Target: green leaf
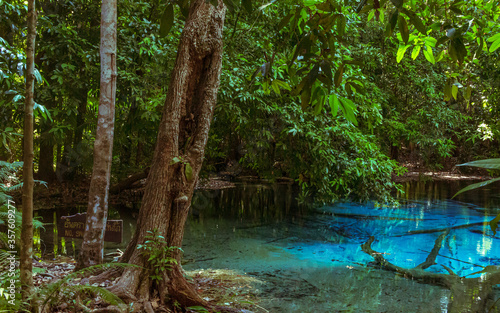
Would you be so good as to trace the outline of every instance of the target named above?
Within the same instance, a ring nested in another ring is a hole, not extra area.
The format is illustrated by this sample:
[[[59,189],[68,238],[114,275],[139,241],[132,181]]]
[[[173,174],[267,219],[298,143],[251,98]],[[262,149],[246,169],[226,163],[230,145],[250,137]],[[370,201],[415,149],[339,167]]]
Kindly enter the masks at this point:
[[[182,161],[181,160],[179,157],[174,157],[170,163],[169,165],[173,165]]]
[[[436,47],[444,43],[450,39],[446,36],[442,36],[442,37],[438,39],[435,45],[435,47]]]
[[[421,48],[421,46],[414,46],[411,56],[411,57],[414,61],[418,56],[420,52]]]
[[[399,11],[398,10],[394,10],[396,11],[392,12],[388,22],[386,26],[386,36],[388,37],[392,36],[393,31],[394,31],[396,24],[398,20]]]
[[[432,48],[430,46],[426,46],[427,49],[423,52],[425,57],[430,63],[435,64],[435,59],[434,57]]]
[[[411,22],[415,27],[418,31],[424,35],[426,35],[427,31],[427,29],[420,18],[417,14],[413,12],[403,8],[402,11],[404,13],[408,16]]]
[[[282,19],[277,28],[277,32],[281,31],[285,26],[289,24],[290,20],[294,15],[293,13],[290,13]]]
[[[467,55],[467,50],[461,38],[459,37],[457,37],[452,40],[454,48],[455,48],[457,54],[457,58],[460,63],[463,63],[465,58]]]
[[[338,109],[340,104],[336,94],[334,94],[329,96],[329,103],[331,111],[332,117],[335,118],[338,112]]]
[[[375,15],[375,11],[376,11],[374,8],[373,11],[372,9],[368,15],[367,19],[368,23]]]
[[[337,88],[341,85],[343,73],[344,71],[344,64],[341,64],[335,73],[334,78],[334,83]]]
[[[357,127],[358,123],[355,116],[355,107],[354,103],[350,100],[346,98],[340,98],[340,100],[342,104],[341,108],[343,112],[346,119],[351,122]]]
[[[458,195],[464,192],[472,190],[483,187],[492,183],[500,180],[500,178],[497,178],[493,179],[486,181],[473,184],[466,187],[457,192],[452,198],[452,199],[456,197]]]
[[[275,83],[277,85],[281,88],[286,90],[291,91],[291,88],[288,83],[285,82],[278,79],[276,79],[272,82]]]
[[[409,32],[407,23],[405,18],[401,15],[399,15],[398,18],[398,24],[401,34],[403,40],[405,44],[407,44],[409,39]]]
[[[483,168],[488,169],[500,169],[500,158],[496,158],[494,159],[489,159],[474,161],[462,164],[456,165],[459,166],[471,166]]]
[[[280,91],[279,84],[275,81],[277,80],[273,80],[271,84],[271,87],[276,94],[279,95],[280,95]]]
[[[166,8],[161,18],[160,23],[160,37],[164,37],[167,36],[174,23],[174,14],[173,5],[169,4]]]
[[[188,181],[191,182],[193,179],[193,170],[190,164],[191,163],[186,163],[185,166],[185,174]]]
[[[435,47],[436,47],[437,41],[435,38],[431,37],[427,37],[424,39],[424,43],[426,46]]]
[[[327,87],[330,89],[333,83],[333,81],[332,70],[330,65],[327,60],[323,60],[320,64],[322,74],[323,72],[327,79]]]
[[[496,235],[496,231],[498,227],[498,223],[500,220],[500,214],[499,214],[491,221],[490,222],[490,227],[492,230],[494,234],[495,235]]]
[[[467,86],[464,93],[463,94],[464,98],[468,101],[470,101],[472,91],[472,87],[471,86]]]
[[[340,15],[337,20],[337,30],[340,37],[341,37],[345,34],[346,26],[346,18],[344,15]]]
[[[486,40],[489,42],[493,42],[496,41],[500,39],[500,33],[498,33],[496,34]]]
[[[451,83],[447,82],[445,85],[444,92],[444,97],[445,101],[449,101],[451,99],[452,93],[451,95],[452,90]]]
[[[500,48],[500,38],[495,41],[494,41],[492,45],[490,46],[489,51],[491,53],[495,51],[499,48]]]
[[[310,89],[306,89],[302,91],[301,96],[301,105],[302,109],[304,109],[308,107],[310,101],[311,93]]]
[[[458,90],[458,86],[457,86],[453,84],[452,87],[451,92],[454,99],[457,100]]]
[[[401,45],[400,45],[397,52],[397,62],[400,63],[400,62],[403,58],[406,51],[411,45],[405,45],[407,46]]]
[[[314,97],[317,103],[314,109],[314,114],[318,115],[319,114],[320,114],[324,106],[326,98],[326,94],[325,89],[321,87],[317,87],[317,88],[314,94]]]

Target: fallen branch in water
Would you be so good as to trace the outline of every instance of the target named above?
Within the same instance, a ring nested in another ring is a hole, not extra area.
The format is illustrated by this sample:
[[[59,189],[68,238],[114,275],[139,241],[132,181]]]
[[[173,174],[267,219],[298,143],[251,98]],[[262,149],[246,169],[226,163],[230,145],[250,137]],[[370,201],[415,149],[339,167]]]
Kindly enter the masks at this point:
[[[361,245],[362,251],[374,258],[376,262],[382,269],[395,272],[400,274],[407,278],[418,280],[425,283],[442,286],[450,289],[451,293],[448,309],[448,313],[483,312],[488,312],[487,302],[490,300],[493,286],[500,284],[500,266],[486,266],[482,271],[472,274],[485,274],[477,278],[467,278],[458,276],[448,267],[441,265],[449,274],[432,273],[424,270],[427,268],[436,264],[436,258],[442,245],[442,242],[449,232],[449,228],[437,238],[433,248],[424,262],[413,268],[404,268],[393,264],[385,259],[382,253],[373,250],[371,246],[375,239],[372,235],[368,241]]]

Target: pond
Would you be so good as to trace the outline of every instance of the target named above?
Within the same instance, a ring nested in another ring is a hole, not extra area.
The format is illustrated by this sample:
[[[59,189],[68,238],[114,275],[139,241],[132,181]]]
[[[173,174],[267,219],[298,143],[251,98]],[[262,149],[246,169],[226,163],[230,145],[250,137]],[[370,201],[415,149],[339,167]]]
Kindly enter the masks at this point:
[[[295,203],[296,191],[291,185],[239,184],[234,188],[218,190],[201,190],[196,193],[186,228],[183,245],[184,255],[183,266],[186,270],[207,269],[229,269],[258,278],[262,283],[254,287],[262,300],[260,305],[270,312],[446,312],[450,294],[449,290],[440,287],[419,283],[369,265],[373,258],[361,250],[361,245],[372,236],[376,237],[372,247],[395,265],[411,268],[425,261],[439,235],[449,229],[436,260],[437,264],[428,268],[428,272],[447,273],[446,267],[462,277],[481,271],[486,265],[500,265],[499,235],[494,236],[487,224],[500,210],[499,190],[491,187],[460,195],[456,200],[449,200],[454,193],[471,182],[433,182],[403,183],[404,192],[396,195],[402,205],[396,208],[379,207],[372,203],[361,204],[342,202],[316,209],[308,209]],[[125,241],[129,239],[133,230],[136,212],[121,207],[111,214],[124,220]],[[106,244],[108,252],[124,247],[124,244]],[[45,238],[44,242],[57,242],[57,238]],[[85,207],[59,214],[73,214]],[[65,244],[71,254],[71,245]],[[79,243],[76,239],[74,246],[78,247]],[[496,307],[492,312],[500,312]]]

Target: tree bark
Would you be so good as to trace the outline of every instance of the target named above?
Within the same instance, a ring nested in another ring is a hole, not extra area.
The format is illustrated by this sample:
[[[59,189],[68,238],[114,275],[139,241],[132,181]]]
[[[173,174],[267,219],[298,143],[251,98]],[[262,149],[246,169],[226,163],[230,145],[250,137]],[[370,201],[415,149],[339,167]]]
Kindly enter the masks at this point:
[[[35,0],[28,0],[28,29],[26,58],[26,71],[25,112],[24,130],[23,185],[22,207],[23,205],[21,236],[20,271],[20,276],[22,291],[22,300],[27,301],[33,287],[32,266],[33,234],[33,189],[34,185],[33,170],[33,161],[34,155],[33,146],[34,124],[33,114],[34,104],[34,66],[36,31],[37,16],[35,6]]]
[[[222,64],[222,53],[223,49],[222,34],[226,8],[222,0],[216,8],[205,0],[194,0],[191,5],[179,45],[177,57],[167,94],[152,164],[149,174],[134,236],[129,244],[121,261],[145,267],[147,263],[137,248],[137,244],[143,244],[148,231],[156,229],[160,235],[164,236],[169,246],[181,247],[185,224],[194,190],[203,159],[210,126],[216,101]],[[184,278],[180,265],[174,265],[171,270],[163,272],[164,280],[157,285],[152,282],[147,270],[134,267],[125,269],[112,291],[123,298],[131,300],[140,299],[139,303],[146,305],[157,289],[163,304],[167,296],[185,307],[199,305],[210,307]],[[180,262],[179,252],[175,251],[172,256]]]
[[[84,236],[76,267],[78,269],[103,263],[104,238],[108,209],[108,199],[112,158],[114,127],[116,82],[116,52],[117,4],[116,0],[103,0],[101,10],[101,49],[100,53],[101,69],[100,98],[96,137],[94,145],[94,160],[92,177],[89,192],[89,198]]]

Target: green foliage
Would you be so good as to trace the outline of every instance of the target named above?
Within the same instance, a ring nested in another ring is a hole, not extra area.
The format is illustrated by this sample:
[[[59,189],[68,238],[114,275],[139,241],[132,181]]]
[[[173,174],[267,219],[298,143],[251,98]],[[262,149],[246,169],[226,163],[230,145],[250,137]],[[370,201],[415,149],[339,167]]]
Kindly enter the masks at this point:
[[[461,166],[471,166],[488,169],[492,170],[496,170],[500,169],[500,159],[490,159],[474,161],[458,165]],[[486,181],[472,184],[462,189],[455,194],[452,198],[453,198],[462,193],[468,191],[483,187],[492,183],[500,180],[500,178],[496,178]],[[500,214],[499,214],[490,222],[490,226],[495,235],[500,221]]]
[[[218,102],[206,152],[204,172],[222,172],[228,164],[234,164],[243,171],[271,179],[283,176],[291,178],[301,185],[304,195],[314,196],[321,202],[348,196],[364,199],[374,195],[384,201],[394,184],[389,183],[391,174],[400,170],[394,161],[419,163],[434,169],[450,169],[454,164],[472,159],[498,157],[498,135],[500,131],[500,80],[498,7],[488,2],[454,2],[450,6],[441,0],[433,0],[427,3],[403,1],[367,1],[361,6],[353,2],[337,3],[333,1],[243,1],[223,0],[228,9],[224,31],[225,49]],[[65,1],[41,2],[39,12],[37,59],[37,91],[35,165],[56,165],[57,179],[75,179],[75,175],[90,175],[99,90],[99,2]],[[119,180],[134,172],[141,171],[150,163],[169,78],[176,58],[176,49],[190,1],[127,1],[119,2],[118,39],[120,43],[117,54],[118,76],[113,166],[113,180]],[[24,49],[25,5],[18,0],[0,3],[0,121],[1,159],[12,161],[21,158],[22,105]],[[193,179],[190,164],[183,163],[186,179]]]
[[[150,273],[150,278],[156,282],[163,280],[165,271],[170,270],[173,264],[177,264],[177,260],[172,255],[175,250],[183,251],[180,248],[168,246],[168,244],[163,236],[159,235],[156,229],[152,231],[147,231],[148,235],[145,236],[146,241],[142,244],[137,245],[137,249],[141,250],[141,254],[144,258],[148,266]]]
[[[16,162],[12,163],[0,161],[0,227],[4,227],[6,231],[0,232],[0,308],[8,308],[14,310],[22,311],[24,305],[21,300],[19,293],[15,293],[15,299],[6,296],[10,290],[9,288],[13,285],[17,288],[17,283],[20,278],[19,268],[16,266],[13,271],[10,270],[12,264],[18,264],[19,260],[22,213],[16,209],[15,205],[12,201],[11,193],[19,190],[22,186],[22,184],[17,176],[17,172],[22,168],[22,162]],[[43,228],[43,224],[40,220],[35,218],[33,221],[33,226],[35,230]],[[14,301],[9,303],[9,299]],[[16,304],[13,307],[12,303]]]

